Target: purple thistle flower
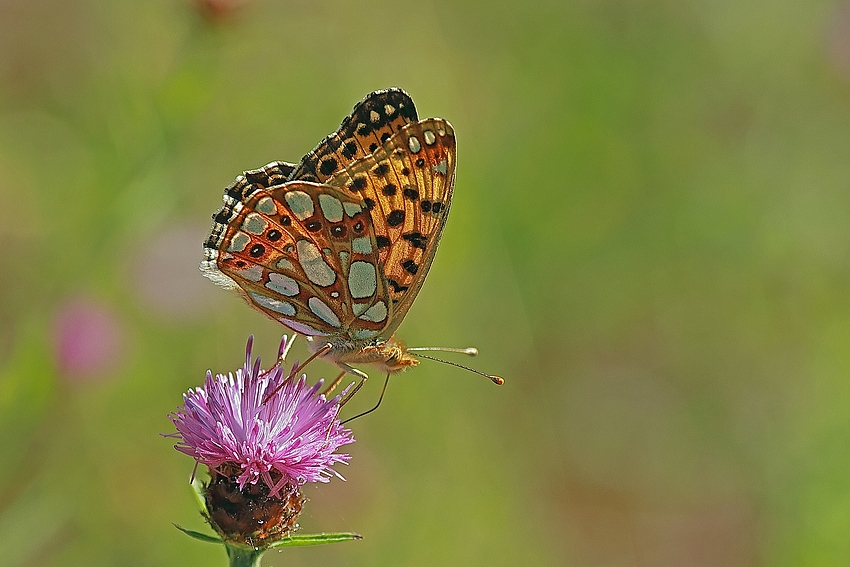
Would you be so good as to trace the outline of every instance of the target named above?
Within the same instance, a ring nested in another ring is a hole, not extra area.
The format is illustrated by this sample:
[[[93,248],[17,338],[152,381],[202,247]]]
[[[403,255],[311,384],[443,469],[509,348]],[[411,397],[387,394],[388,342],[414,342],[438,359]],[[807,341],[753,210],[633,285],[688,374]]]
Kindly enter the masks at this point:
[[[311,482],[328,482],[331,476],[343,477],[331,468],[335,463],[346,463],[351,456],[335,452],[340,446],[354,442],[352,432],[341,425],[338,415],[341,399],[345,392],[330,400],[318,393],[323,381],[311,386],[306,383],[306,374],[296,379],[297,364],[285,375],[281,365],[291,343],[285,335],[280,346],[278,362],[269,370],[261,370],[259,357],[252,363],[252,337],[248,339],[245,365],[234,373],[213,375],[209,370],[204,385],[184,393],[184,405],[169,416],[177,428],[177,436],[182,440],[174,447],[215,471],[225,465],[228,471],[239,471],[236,480],[240,490],[261,480],[270,490],[270,496],[275,497],[287,484],[296,487]]]

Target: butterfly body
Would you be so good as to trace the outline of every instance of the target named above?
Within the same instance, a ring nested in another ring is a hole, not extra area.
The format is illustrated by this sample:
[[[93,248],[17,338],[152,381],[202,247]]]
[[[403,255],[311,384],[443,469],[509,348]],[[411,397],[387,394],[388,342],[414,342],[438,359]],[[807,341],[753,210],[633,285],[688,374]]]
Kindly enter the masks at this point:
[[[331,348],[321,357],[333,362],[343,369],[350,373],[359,374],[351,365],[356,364],[369,364],[386,373],[395,373],[419,364],[419,360],[407,352],[406,347],[392,336],[387,340],[376,340],[365,344],[357,341],[334,341],[333,337],[326,341],[324,337],[307,337],[309,347],[313,352],[317,352],[327,345]]]
[[[400,88],[374,92],[358,104],[336,132],[326,138],[298,164],[274,162],[258,170],[247,171],[224,190],[224,206],[213,216],[214,224],[206,243],[200,271],[214,282],[239,292],[253,307],[292,330],[307,336],[312,349],[350,373],[366,376],[350,365],[372,364],[391,374],[419,363],[393,335],[419,292],[432,262],[445,224],[453,191],[456,154],[454,131],[447,121],[437,118],[418,120],[412,100]]]

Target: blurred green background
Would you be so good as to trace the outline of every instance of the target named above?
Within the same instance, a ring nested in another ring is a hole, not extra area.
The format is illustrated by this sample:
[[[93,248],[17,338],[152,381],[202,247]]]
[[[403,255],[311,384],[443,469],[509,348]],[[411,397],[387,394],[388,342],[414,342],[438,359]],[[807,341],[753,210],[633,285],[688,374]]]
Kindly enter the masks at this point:
[[[270,553],[265,565],[816,566],[850,564],[850,3],[844,1],[672,0],[306,2],[267,0],[158,0],[147,2],[0,0],[0,563],[7,567],[225,565],[223,549],[191,540],[171,525],[204,530],[187,483],[194,464],[158,434],[174,430],[167,416],[209,368],[223,373],[242,364],[246,336],[255,333],[259,354],[272,361],[282,329],[198,274],[201,246],[224,187],[240,172],[278,159],[298,161],[370,91],[397,85],[411,92],[421,115],[451,120],[460,142],[455,201],[437,261],[399,334],[409,345],[476,345],[482,353],[474,366],[506,376],[505,386],[431,362],[393,379],[381,411],[351,423],[357,437],[346,479],[311,488],[301,524],[305,532],[356,530],[366,538],[359,542]],[[376,378],[345,411],[352,414],[373,404],[382,384]],[[310,368],[311,378],[334,376],[334,368],[320,361]]]

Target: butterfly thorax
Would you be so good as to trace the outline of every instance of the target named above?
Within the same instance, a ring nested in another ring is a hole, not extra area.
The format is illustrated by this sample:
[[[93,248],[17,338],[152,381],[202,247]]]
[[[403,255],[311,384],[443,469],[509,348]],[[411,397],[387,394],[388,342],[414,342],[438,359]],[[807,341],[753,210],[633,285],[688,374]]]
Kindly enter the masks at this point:
[[[419,364],[419,360],[408,353],[404,345],[393,337],[385,341],[378,341],[365,346],[351,341],[327,340],[323,337],[308,337],[310,348],[315,352],[330,344],[332,348],[321,357],[338,365],[369,364],[376,366],[386,372],[394,373]]]

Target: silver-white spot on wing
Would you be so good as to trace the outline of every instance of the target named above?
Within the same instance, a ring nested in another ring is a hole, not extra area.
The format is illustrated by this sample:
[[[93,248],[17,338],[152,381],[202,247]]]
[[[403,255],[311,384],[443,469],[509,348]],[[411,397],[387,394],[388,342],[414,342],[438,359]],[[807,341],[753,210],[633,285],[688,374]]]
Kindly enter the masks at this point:
[[[294,190],[285,193],[284,197],[289,207],[293,214],[297,219],[302,221],[312,216],[315,212],[313,200],[308,194],[302,191]]]
[[[300,294],[300,288],[296,280],[286,275],[275,273],[269,273],[269,282],[265,283],[265,287],[283,295],[291,297]]]
[[[268,227],[268,222],[259,214],[253,212],[246,215],[241,227],[245,232],[257,235],[262,235]]]
[[[383,301],[379,301],[359,316],[359,319],[378,323],[385,320],[387,316],[387,309],[386,305]]]
[[[306,336],[326,336],[327,334],[303,323],[284,318],[279,318],[278,320],[285,324],[291,329]]]
[[[359,299],[370,297],[375,293],[377,286],[377,275],[375,267],[371,263],[363,261],[356,261],[351,264],[349,271],[348,286],[352,297]]]
[[[371,240],[369,236],[362,236],[364,237],[359,237],[352,240],[352,250],[357,253],[362,254],[372,254],[372,247]]]
[[[325,322],[335,327],[340,327],[341,323],[339,319],[331,308],[317,297],[310,297],[308,301],[308,305],[311,311]]]
[[[274,201],[271,197],[263,197],[256,204],[255,208],[258,212],[263,213],[269,215],[277,214],[277,208]]]
[[[330,265],[325,261],[317,247],[311,242],[304,240],[300,240],[296,242],[296,247],[299,263],[310,281],[320,286],[324,287],[332,285],[336,279],[336,274]]]
[[[362,208],[360,204],[348,202],[344,202],[343,207],[348,216],[352,217],[361,212]]]
[[[343,220],[343,206],[339,199],[327,194],[320,194],[318,197],[319,203],[323,216],[330,222],[339,222]]]
[[[249,235],[243,232],[236,232],[232,238],[229,246],[227,250],[229,252],[240,252],[244,250],[251,240]]]
[[[281,314],[291,316],[295,315],[296,309],[291,303],[281,300],[271,298],[267,296],[252,292],[251,295],[257,303],[266,308]]]

